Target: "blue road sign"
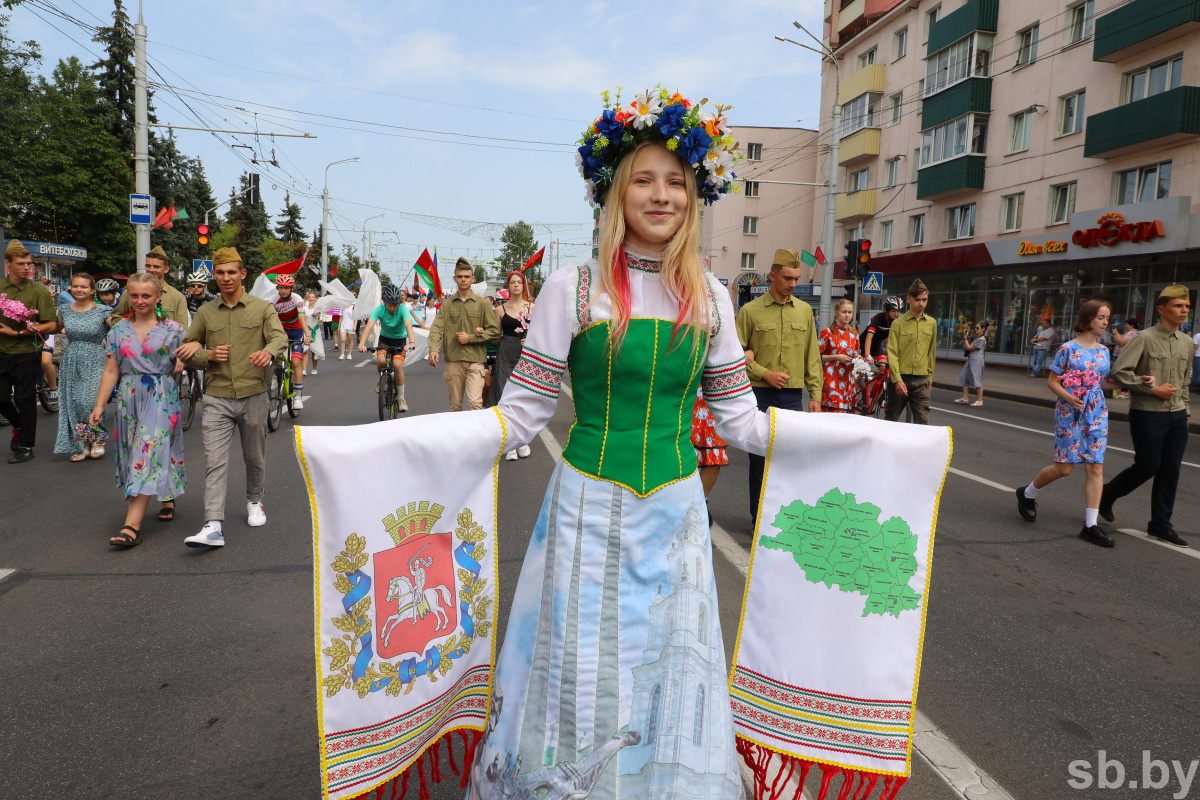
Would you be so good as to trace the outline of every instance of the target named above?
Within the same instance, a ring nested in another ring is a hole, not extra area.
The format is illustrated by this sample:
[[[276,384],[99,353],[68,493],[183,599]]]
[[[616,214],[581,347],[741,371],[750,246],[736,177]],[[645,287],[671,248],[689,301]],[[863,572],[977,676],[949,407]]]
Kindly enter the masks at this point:
[[[151,197],[148,195],[130,194],[129,199],[130,203],[129,220],[131,224],[152,224],[152,206]]]
[[[878,295],[883,293],[882,286],[883,275],[882,272],[867,272],[863,280],[861,293],[869,295]]]
[[[193,259],[193,272],[203,270],[211,276],[213,267],[213,262],[209,260]]]

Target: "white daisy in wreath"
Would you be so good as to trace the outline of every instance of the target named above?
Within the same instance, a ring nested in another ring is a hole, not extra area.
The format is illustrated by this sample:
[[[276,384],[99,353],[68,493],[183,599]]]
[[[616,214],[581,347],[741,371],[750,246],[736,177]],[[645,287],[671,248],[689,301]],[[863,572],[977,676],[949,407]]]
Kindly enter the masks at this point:
[[[645,94],[639,94],[628,108],[633,116],[633,126],[640,130],[654,125],[662,110],[659,99]]]

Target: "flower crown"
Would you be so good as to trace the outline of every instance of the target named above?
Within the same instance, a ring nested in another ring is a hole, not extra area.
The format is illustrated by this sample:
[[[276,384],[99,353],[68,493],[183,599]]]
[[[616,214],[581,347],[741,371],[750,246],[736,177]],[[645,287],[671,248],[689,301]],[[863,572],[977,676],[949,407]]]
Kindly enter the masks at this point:
[[[694,103],[677,93],[673,94],[659,86],[638,96],[626,106],[621,105],[620,86],[614,99],[606,89],[602,94],[605,110],[580,138],[576,162],[587,187],[586,200],[594,206],[602,206],[611,187],[617,164],[640,143],[658,140],[687,162],[695,171],[699,196],[708,206],[731,190],[735,191],[733,164],[741,159],[735,138],[728,131],[729,122],[724,113],[733,108],[714,103],[715,113],[702,110],[708,99]]]

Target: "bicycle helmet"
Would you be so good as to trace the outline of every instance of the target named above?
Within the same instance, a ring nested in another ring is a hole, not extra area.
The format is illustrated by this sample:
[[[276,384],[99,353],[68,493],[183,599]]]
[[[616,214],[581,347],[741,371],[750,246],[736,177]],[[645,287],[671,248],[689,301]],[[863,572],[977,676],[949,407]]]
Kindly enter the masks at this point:
[[[275,279],[275,283],[277,287],[295,287],[295,280],[293,276],[289,275],[278,275]]]
[[[883,303],[883,307],[885,311],[890,310],[896,310],[898,311],[903,310],[904,305],[901,298],[893,295],[886,298]]]
[[[103,278],[97,282],[96,287],[97,293],[115,292],[118,291],[119,287],[118,283],[112,278]]]
[[[188,285],[198,285],[196,284],[207,286],[209,279],[207,272],[200,270],[202,271],[197,271],[190,274],[187,281]]]
[[[393,284],[389,284],[382,288],[382,299],[385,304],[398,304],[402,302],[403,298],[403,292],[399,287]]]

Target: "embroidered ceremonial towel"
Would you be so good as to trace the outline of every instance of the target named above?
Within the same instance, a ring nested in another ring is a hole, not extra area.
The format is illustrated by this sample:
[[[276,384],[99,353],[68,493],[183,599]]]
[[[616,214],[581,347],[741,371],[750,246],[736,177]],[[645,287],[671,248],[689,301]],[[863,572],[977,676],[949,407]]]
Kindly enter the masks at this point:
[[[730,688],[732,714],[740,752],[756,774],[756,797],[778,799],[790,773],[802,778],[814,762],[824,771],[820,798],[825,798],[832,778],[840,771],[853,789],[843,788],[839,797],[868,798],[880,776],[885,776],[882,797],[893,797],[910,772],[911,741],[938,503],[952,449],[950,428],[892,423],[854,415],[806,414],[772,409],[772,434]],[[782,763],[784,780],[774,781]]]
[[[504,424],[496,410],[490,409],[463,413],[447,413],[352,427],[296,427],[296,449],[309,491],[314,526],[317,680],[323,797],[336,800],[361,796],[391,782],[396,797],[407,787],[410,777],[420,782],[420,797],[427,797],[425,764],[434,783],[441,780],[439,748],[457,729],[470,752],[485,724],[493,672],[496,613],[496,465],[505,448]],[[458,774],[459,768],[448,750],[448,766]]]

